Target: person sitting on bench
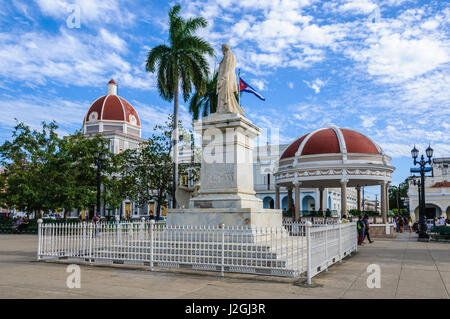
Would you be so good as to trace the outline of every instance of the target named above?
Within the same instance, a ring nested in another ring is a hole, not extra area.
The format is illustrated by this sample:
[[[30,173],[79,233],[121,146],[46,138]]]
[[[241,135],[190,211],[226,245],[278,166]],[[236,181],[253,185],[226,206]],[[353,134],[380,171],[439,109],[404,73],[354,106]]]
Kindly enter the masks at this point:
[[[17,226],[16,230],[19,232],[21,232],[23,231],[28,227],[29,223],[28,219],[26,217],[22,220],[20,217],[17,222],[16,221]]]

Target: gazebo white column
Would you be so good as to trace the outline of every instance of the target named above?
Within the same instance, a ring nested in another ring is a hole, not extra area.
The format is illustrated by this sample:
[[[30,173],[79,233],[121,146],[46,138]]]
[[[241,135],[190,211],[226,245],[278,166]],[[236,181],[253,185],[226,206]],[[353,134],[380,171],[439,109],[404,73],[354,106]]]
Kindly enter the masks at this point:
[[[386,223],[386,183],[387,182],[383,181],[380,186],[381,204],[381,211],[383,222],[385,225]]]
[[[300,182],[294,182],[295,190],[295,221],[299,221],[300,219]]]
[[[289,211],[293,204],[292,197],[292,186],[288,186],[288,205],[287,210]]]
[[[385,196],[386,200],[386,220],[387,222],[387,218],[389,211],[389,188],[390,184],[389,181],[386,185],[386,198]]]
[[[319,191],[320,197],[319,195],[320,200],[319,207],[319,211],[324,211],[324,204],[323,206],[324,198],[324,187],[319,187]]]
[[[344,215],[346,215],[347,207],[347,194],[346,189],[348,181],[348,179],[341,179],[341,217]]]
[[[360,211],[361,211],[361,187],[359,186],[356,187],[357,195],[357,210]]]
[[[275,188],[275,209],[280,209],[280,186],[277,185]]]

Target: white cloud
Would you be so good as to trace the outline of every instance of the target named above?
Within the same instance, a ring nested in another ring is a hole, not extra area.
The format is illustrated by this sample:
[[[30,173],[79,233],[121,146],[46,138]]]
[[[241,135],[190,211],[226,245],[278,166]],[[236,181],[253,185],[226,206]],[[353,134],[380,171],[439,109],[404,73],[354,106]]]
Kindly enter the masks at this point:
[[[360,118],[363,122],[362,121],[362,126],[367,128],[370,127],[374,126],[374,122],[375,122],[377,118],[373,116],[367,116],[361,115]]]
[[[126,42],[122,39],[116,34],[110,32],[103,28],[100,31],[100,36],[106,46],[109,46],[116,50],[120,52],[122,52],[126,50]]]
[[[330,46],[334,44],[338,40],[344,38],[347,32],[343,25],[326,25],[321,27],[315,24],[310,25],[302,29],[299,35],[301,40],[307,43],[310,43],[317,46]]]
[[[0,123],[3,128],[12,129],[16,123],[15,119],[28,125],[33,129],[38,129],[43,121],[50,122],[55,120],[60,127],[58,133],[64,135],[72,134],[74,130],[81,129],[83,119],[91,103],[87,101],[82,102],[66,100],[58,97],[50,98],[40,98],[36,96],[27,95],[19,98],[13,97],[4,97],[0,99],[1,108],[0,109]]]
[[[316,94],[320,93],[321,88],[325,85],[325,82],[318,78],[316,78],[316,79],[310,82],[306,81],[303,82],[310,88],[314,90]]]
[[[404,39],[398,33],[384,36],[376,43],[372,44],[369,49],[363,52],[364,58],[367,62],[368,73],[375,76],[382,76],[384,81],[402,81],[410,79],[436,69],[439,66],[450,61],[448,50],[442,43],[436,40],[426,38],[418,39]]]
[[[379,7],[373,2],[369,0],[346,0],[341,4],[337,7],[337,11],[344,12],[348,12],[364,14],[368,14],[375,10],[375,9]]]
[[[0,82],[20,81],[28,86],[44,85],[50,82],[62,86],[70,85],[85,86],[102,86],[105,80],[113,76],[124,85],[135,88],[148,89],[154,89],[153,75],[144,72],[143,66],[134,66],[120,53],[126,51],[126,42],[118,36],[103,29],[97,35],[83,34],[75,34],[61,27],[60,33],[55,35],[44,32],[31,32],[19,34],[5,33],[0,33],[0,76],[4,79]]]
[[[253,85],[251,86],[255,86],[259,91],[262,91],[266,89],[266,85],[265,87],[266,82],[265,80],[259,79],[251,79],[250,82]]]
[[[100,1],[84,0],[36,0],[37,3],[43,14],[50,16],[58,20],[65,21],[73,12],[73,6],[74,6],[80,9],[80,21],[82,27],[88,27],[93,25],[109,23],[124,25],[133,23],[135,16],[126,9],[126,2],[118,0],[104,0]]]

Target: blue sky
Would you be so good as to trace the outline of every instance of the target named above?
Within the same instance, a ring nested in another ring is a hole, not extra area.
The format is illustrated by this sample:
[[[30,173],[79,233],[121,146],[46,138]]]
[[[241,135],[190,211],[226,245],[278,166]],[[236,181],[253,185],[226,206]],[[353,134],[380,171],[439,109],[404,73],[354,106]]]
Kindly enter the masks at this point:
[[[261,128],[279,128],[280,143],[288,143],[304,133],[331,124],[354,129],[371,137],[393,158],[392,162],[397,169],[393,177],[394,185],[407,177],[411,165],[410,150],[415,143],[422,152],[430,142],[437,156],[450,156],[450,5],[447,1],[385,0],[350,0],[328,1],[302,0],[248,0],[186,1],[181,2],[183,16],[204,16],[210,24],[198,34],[213,43],[218,57],[210,60],[211,67],[217,66],[221,58],[220,44],[230,43],[241,70],[241,76],[266,97],[265,103],[251,95],[243,95],[241,101],[250,119]],[[101,1],[85,0],[0,0],[0,143],[10,137],[15,118],[37,128],[41,121],[57,120],[61,134],[68,134],[81,127],[83,117],[92,102],[106,92],[106,83],[113,77],[119,85],[119,94],[135,105],[143,125],[143,137],[148,136],[155,124],[163,122],[173,106],[160,98],[155,88],[154,76],[145,72],[144,64],[147,52],[154,46],[167,42],[167,10],[177,2],[106,0]],[[66,21],[79,9],[80,28],[70,28]],[[190,116],[184,103],[181,107],[181,117],[188,127]]]

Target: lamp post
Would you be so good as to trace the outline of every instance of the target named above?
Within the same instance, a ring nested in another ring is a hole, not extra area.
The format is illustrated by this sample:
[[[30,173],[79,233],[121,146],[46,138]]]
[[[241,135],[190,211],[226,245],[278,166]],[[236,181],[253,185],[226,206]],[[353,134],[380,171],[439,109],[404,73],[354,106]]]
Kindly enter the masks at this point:
[[[414,159],[414,167],[419,163],[420,171],[420,178],[419,209],[419,240],[425,239],[428,240],[429,236],[426,232],[425,211],[425,177],[426,165],[432,163],[431,158],[433,155],[433,150],[430,145],[429,145],[425,152],[429,160],[425,160],[423,153],[419,161],[417,160],[419,153],[415,146],[411,151],[412,158]]]
[[[421,182],[420,180],[416,180],[415,176],[413,176],[412,181],[413,181],[413,185],[418,186],[418,193],[419,205],[421,202],[422,193],[421,190]]]
[[[101,170],[103,167],[105,159],[105,154],[102,150],[100,153],[97,149],[93,153],[94,161],[95,159],[95,164],[97,167],[97,205],[96,214],[101,214],[101,204],[100,200],[101,190]]]

